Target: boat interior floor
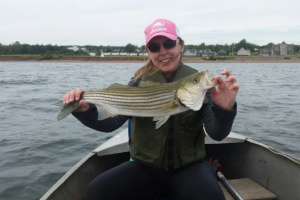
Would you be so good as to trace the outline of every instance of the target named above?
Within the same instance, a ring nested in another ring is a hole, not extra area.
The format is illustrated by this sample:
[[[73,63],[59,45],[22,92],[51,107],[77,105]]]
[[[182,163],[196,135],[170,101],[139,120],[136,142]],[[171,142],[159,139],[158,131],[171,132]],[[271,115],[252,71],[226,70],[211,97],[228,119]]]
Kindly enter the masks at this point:
[[[276,199],[277,197],[276,195],[260,185],[252,180],[248,178],[241,178],[243,179],[238,179],[228,180],[228,181],[239,194],[244,200],[267,200]],[[226,200],[233,200],[235,199],[223,184],[220,181],[218,182],[222,189]]]

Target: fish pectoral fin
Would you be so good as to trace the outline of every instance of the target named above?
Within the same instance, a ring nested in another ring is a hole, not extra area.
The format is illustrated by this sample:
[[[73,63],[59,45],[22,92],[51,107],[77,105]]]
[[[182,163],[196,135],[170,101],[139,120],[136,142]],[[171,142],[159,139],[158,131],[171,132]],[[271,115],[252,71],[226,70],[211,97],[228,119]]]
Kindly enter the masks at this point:
[[[155,130],[156,129],[157,129],[161,127],[169,118],[171,116],[162,116],[158,117],[154,117],[153,120],[153,121],[157,121],[156,124]]]
[[[138,88],[139,87],[147,87],[160,85],[161,83],[150,81],[140,81]]]
[[[116,116],[116,115],[110,112],[109,109],[105,109],[101,106],[96,106],[98,111],[98,120],[102,120],[112,117]]]

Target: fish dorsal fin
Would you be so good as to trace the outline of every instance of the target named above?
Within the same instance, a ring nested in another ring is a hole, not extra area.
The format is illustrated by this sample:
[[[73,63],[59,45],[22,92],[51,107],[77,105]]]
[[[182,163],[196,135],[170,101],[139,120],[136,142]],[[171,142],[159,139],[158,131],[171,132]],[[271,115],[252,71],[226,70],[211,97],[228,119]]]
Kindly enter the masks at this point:
[[[139,87],[144,87],[157,86],[161,84],[161,83],[150,81],[140,81]]]

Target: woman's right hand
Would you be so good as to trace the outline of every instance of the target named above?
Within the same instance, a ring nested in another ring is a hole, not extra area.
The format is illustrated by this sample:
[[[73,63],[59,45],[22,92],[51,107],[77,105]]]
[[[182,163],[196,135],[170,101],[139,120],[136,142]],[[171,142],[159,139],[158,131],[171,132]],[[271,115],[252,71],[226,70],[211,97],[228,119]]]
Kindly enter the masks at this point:
[[[82,92],[87,92],[83,89],[79,88],[78,89],[72,90],[66,93],[63,98],[63,103],[66,105],[74,101],[74,100],[77,101],[79,100]],[[90,104],[82,100],[78,103],[80,103],[80,107],[79,107],[72,112],[83,112],[89,109],[90,108]]]

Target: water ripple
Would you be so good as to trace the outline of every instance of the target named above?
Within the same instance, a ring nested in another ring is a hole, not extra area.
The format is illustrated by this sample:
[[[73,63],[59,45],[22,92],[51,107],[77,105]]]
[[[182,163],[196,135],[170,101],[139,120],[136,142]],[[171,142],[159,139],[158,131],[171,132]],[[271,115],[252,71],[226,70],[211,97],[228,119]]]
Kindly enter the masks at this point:
[[[71,115],[62,121],[57,122],[56,117],[60,108],[53,104],[59,101],[67,91],[80,87],[89,91],[102,89],[116,82],[126,85],[141,64],[125,63],[0,63],[0,84],[1,88],[0,107],[1,117],[0,136],[0,199],[20,199],[27,200],[38,199],[60,178],[73,166],[86,155],[119,131],[108,133],[100,133],[84,126]],[[300,133],[300,106],[299,102],[300,96],[298,81],[300,74],[300,63],[282,63],[271,64],[261,63],[225,63],[205,64],[193,63],[189,65],[201,71],[208,69],[211,76],[220,75],[224,69],[229,69],[236,77],[241,88],[237,97],[238,114],[233,125],[233,131],[278,149],[300,159]],[[119,129],[126,128],[126,124]]]

